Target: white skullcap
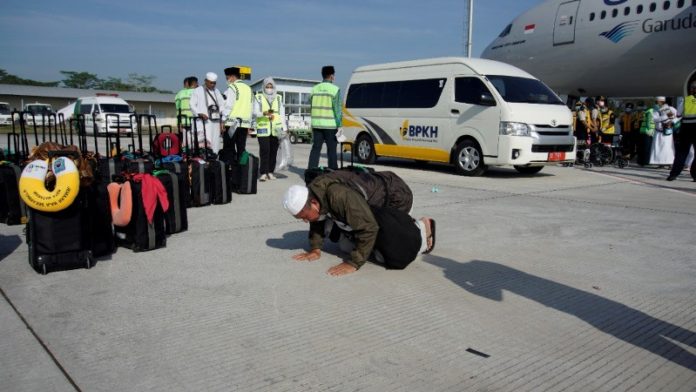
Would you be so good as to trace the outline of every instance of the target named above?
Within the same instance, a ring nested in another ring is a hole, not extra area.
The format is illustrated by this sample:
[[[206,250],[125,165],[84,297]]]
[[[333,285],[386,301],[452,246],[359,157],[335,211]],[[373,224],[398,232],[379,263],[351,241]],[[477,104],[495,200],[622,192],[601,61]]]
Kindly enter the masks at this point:
[[[284,196],[283,202],[283,206],[290,214],[294,216],[298,214],[305,206],[308,199],[309,191],[307,187],[300,185],[292,185],[286,192]]]
[[[216,74],[212,72],[208,72],[207,74],[206,72],[206,80],[208,80],[212,82],[216,82],[218,77],[217,74]]]
[[[666,97],[664,96],[657,96],[656,99],[656,101],[666,101]]]

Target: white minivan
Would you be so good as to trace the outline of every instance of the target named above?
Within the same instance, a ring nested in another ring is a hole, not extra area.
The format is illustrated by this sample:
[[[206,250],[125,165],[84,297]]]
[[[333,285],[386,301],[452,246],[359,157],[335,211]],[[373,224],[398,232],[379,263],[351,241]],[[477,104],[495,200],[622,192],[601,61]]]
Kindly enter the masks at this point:
[[[4,102],[0,102],[0,126],[3,125],[10,125],[12,124],[12,120],[11,109],[9,103]]]
[[[576,143],[572,129],[572,113],[559,97],[538,79],[511,65],[491,60],[451,57],[400,62],[359,67],[352,74],[344,100],[343,132],[349,142],[353,143],[356,159],[362,163],[372,163],[378,157],[393,157],[454,164],[458,173],[471,176],[482,175],[490,165],[513,165],[520,173],[537,173],[547,164],[570,163],[575,161]]]
[[[134,113],[131,107],[124,99],[112,96],[96,96],[94,97],[82,97],[77,100],[75,104],[75,114],[81,114],[85,116],[85,127],[87,133],[93,133],[96,129],[97,133],[105,134],[108,128],[108,133],[116,133],[116,132],[129,134],[133,131],[137,131],[137,125],[135,120],[130,116]]]

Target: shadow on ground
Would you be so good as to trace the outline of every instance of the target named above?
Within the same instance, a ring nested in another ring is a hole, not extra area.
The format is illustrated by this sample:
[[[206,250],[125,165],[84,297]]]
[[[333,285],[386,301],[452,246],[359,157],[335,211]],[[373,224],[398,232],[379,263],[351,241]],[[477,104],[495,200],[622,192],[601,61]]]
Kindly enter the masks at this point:
[[[444,276],[468,292],[494,301],[503,302],[503,291],[508,291],[558,311],[577,317],[601,331],[691,370],[696,371],[696,356],[671,341],[672,340],[696,349],[696,333],[681,327],[653,317],[638,310],[600,296],[546,279],[494,262],[475,260],[465,263],[430,255],[423,258],[425,261],[442,269]]]
[[[4,260],[8,256],[14,252],[22,244],[22,240],[19,235],[15,235],[9,236],[0,235],[0,261]]]

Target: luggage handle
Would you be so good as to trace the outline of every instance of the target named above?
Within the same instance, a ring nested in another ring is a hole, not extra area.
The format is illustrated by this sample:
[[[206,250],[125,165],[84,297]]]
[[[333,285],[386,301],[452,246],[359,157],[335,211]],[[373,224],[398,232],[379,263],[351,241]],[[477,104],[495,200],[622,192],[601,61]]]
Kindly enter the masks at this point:
[[[50,158],[61,157],[66,157],[74,159],[78,159],[80,158],[80,154],[76,151],[70,150],[50,150],[52,151],[48,151],[48,157]]]
[[[115,157],[121,157],[120,129],[120,118],[118,114],[108,113],[104,115],[106,131],[107,147],[107,157],[111,158],[114,157],[111,150],[113,146],[111,140],[111,134],[109,131],[109,118],[116,118],[116,131],[115,135],[116,141],[116,152]],[[94,120],[95,128],[95,144],[97,141],[97,131],[96,122]],[[96,120],[96,114],[93,114],[93,118]]]

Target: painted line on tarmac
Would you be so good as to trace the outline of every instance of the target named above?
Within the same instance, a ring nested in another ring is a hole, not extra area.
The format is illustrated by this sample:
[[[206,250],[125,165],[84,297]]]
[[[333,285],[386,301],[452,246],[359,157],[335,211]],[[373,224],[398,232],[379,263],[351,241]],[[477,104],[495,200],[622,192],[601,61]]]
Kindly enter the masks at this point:
[[[696,193],[692,192],[684,191],[672,188],[668,186],[662,185],[657,184],[639,180],[628,178],[617,175],[597,172],[595,171],[586,171],[586,172],[602,176],[611,177],[609,178],[619,179],[637,185],[646,185],[660,188],[674,192],[686,195],[693,197],[696,197]]]

